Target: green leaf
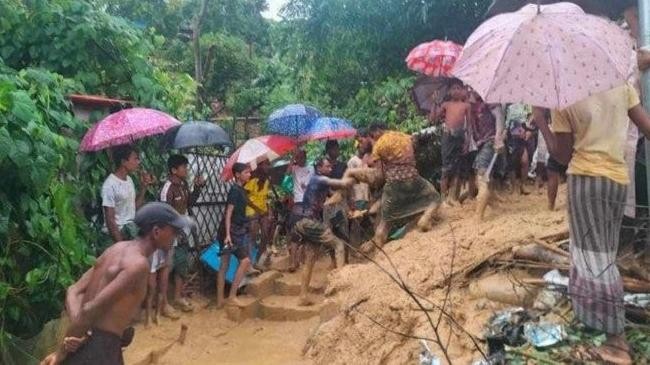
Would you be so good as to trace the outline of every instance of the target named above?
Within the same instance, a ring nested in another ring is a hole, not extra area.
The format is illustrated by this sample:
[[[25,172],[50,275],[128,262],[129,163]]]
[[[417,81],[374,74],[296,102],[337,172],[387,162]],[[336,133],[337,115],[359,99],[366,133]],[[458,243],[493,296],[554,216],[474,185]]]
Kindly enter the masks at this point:
[[[0,82],[0,113],[8,110],[10,106],[11,101],[11,97],[10,92],[16,89],[15,88],[14,84],[8,81],[4,80]]]
[[[2,301],[6,299],[8,295],[11,288],[9,284],[5,282],[0,282],[0,301]]]
[[[27,123],[28,122],[39,119],[37,114],[38,112],[37,108],[35,104],[27,92],[23,91],[15,91],[11,93],[12,104],[11,107],[11,113],[19,120]]]

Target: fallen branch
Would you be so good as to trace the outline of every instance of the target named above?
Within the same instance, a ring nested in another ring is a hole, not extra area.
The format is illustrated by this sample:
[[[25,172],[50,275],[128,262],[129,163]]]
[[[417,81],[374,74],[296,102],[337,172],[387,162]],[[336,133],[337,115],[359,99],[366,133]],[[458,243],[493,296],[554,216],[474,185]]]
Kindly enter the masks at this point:
[[[567,252],[554,245],[548,243],[544,241],[535,239],[534,242],[548,250],[565,257],[570,257],[570,254]]]
[[[542,237],[538,240],[549,242],[553,242],[564,241],[568,239],[569,239],[570,235],[568,230],[564,231],[550,235]]]

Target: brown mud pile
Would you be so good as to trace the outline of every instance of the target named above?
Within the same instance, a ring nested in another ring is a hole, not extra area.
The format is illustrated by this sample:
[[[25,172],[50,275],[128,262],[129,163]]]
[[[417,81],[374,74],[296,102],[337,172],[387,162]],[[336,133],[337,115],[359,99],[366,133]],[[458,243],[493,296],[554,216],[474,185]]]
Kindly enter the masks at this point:
[[[450,278],[450,272],[456,272],[481,261],[493,253],[535,238],[546,236],[567,230],[565,190],[560,190],[557,211],[547,211],[546,195],[536,192],[529,196],[505,196],[498,210],[490,209],[483,224],[478,224],[473,220],[474,201],[460,207],[448,208],[441,212],[441,219],[433,230],[426,233],[412,232],[403,239],[389,243],[385,249],[404,280],[413,291],[422,295],[431,302],[427,309],[435,325],[440,313],[434,306],[442,306],[449,290],[445,282],[452,282],[445,311],[469,333],[479,337],[490,316],[505,305],[479,298],[471,298],[466,280],[460,274]],[[341,313],[331,320],[320,325],[308,342],[305,355],[317,364],[403,364],[417,362],[420,346],[417,340],[391,333],[388,329],[414,336],[435,338],[424,312],[384,273],[371,262],[347,266],[331,274],[327,293],[340,302]],[[448,348],[448,353],[453,363],[468,364],[481,356],[465,333],[455,326],[449,326],[450,319],[444,315],[438,330],[441,340]],[[391,272],[390,264],[380,253],[374,257],[381,266]],[[435,353],[445,362],[443,354],[435,344],[429,343]]]

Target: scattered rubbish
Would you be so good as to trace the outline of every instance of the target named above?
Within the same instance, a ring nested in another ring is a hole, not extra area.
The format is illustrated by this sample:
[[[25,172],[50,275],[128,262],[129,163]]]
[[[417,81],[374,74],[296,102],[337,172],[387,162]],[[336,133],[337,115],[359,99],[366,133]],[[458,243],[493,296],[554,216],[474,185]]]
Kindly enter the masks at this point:
[[[420,340],[421,349],[422,349],[419,356],[420,363],[418,364],[423,365],[441,365],[440,359],[432,353],[430,348],[425,340]]]
[[[524,336],[531,345],[540,348],[546,347],[554,345],[568,337],[563,325],[548,323],[533,323],[529,322],[524,325]]]
[[[567,287],[568,287],[569,283],[569,278],[560,274],[559,270],[555,269],[555,270],[550,271],[544,275],[544,279],[547,283],[558,286]]]
[[[470,283],[469,288],[470,294],[475,298],[485,298],[494,301],[507,304],[521,306],[527,306],[531,305],[537,293],[535,289],[525,286],[521,280],[511,275],[496,274]]]
[[[477,360],[471,364],[474,365],[505,365],[506,361],[505,352],[502,351],[495,354],[493,354],[487,357],[487,359],[483,359]]]
[[[648,294],[628,294],[624,295],[624,301],[626,304],[641,308],[645,308],[650,309],[650,293],[646,293]]]
[[[539,310],[543,311],[547,311],[553,309],[559,303],[563,296],[562,292],[556,289],[543,289],[538,295],[533,304],[533,308]]]
[[[505,351],[505,345],[516,347],[523,345],[526,341],[523,335],[523,324],[532,319],[531,315],[524,308],[512,308],[510,309],[498,312],[492,317],[487,328],[485,335],[488,345],[488,352],[490,355]]]

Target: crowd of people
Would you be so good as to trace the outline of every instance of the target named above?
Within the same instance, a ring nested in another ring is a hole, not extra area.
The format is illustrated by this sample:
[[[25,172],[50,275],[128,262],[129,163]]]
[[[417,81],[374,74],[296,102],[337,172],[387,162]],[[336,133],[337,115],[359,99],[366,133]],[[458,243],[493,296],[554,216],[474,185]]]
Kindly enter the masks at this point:
[[[469,199],[476,199],[476,218],[483,222],[487,206],[497,206],[502,190],[527,196],[532,176],[538,189],[547,184],[549,210],[554,210],[560,182],[567,178],[571,263],[569,291],[576,316],[585,325],[608,333],[608,341],[597,351],[602,360],[617,363],[630,363],[629,348],[624,337],[623,283],[615,264],[623,215],[634,215],[631,181],[638,131],[650,138],[650,118],[641,105],[634,83],[594,95],[566,109],[553,111],[521,104],[487,104],[461,80],[450,80],[448,96],[429,114],[430,123],[441,126],[442,176],[439,189],[421,176],[416,167],[414,136],[391,130],[379,121],[358,132],[355,141],[356,150],[347,162],[343,162],[338,141],[326,141],[325,154],[309,165],[304,149],[294,151],[287,172],[292,181],[286,228],[291,271],[302,270],[299,305],[312,305],[308,290],[315,262],[322,252],[330,252],[333,268],[345,265],[352,251],[363,257],[385,245],[392,230],[405,226],[425,232],[432,228],[440,208],[461,205]],[[174,319],[182,312],[193,311],[193,305],[183,290],[189,271],[188,250],[198,243],[192,241],[192,222],[188,214],[206,182],[202,175],[188,182],[188,159],[181,155],[169,156],[167,178],[160,192],[158,202],[145,203],[145,193],[156,181],[150,174],[142,173],[138,191],[130,175],[139,170],[138,150],[124,145],[111,151],[115,167],[101,188],[104,223],[103,238],[94,245],[99,254],[96,264],[67,290],[66,311],[71,321],[61,348],[44,359],[43,364],[122,363],[121,348],[134,336],[130,326],[138,311],[144,306],[145,324],[157,323],[159,315]],[[236,163],[232,168],[234,180],[227,197],[225,216],[218,230],[221,264],[217,274],[216,307],[237,303],[237,290],[244,277],[267,269],[270,261],[272,224],[270,164],[266,160],[253,169],[247,164]],[[232,254],[240,263],[226,297],[226,275]],[[636,7],[625,12],[633,35],[638,36]],[[647,53],[639,53],[639,68],[644,71],[650,64]],[[168,296],[170,279],[174,285],[173,295]]]

